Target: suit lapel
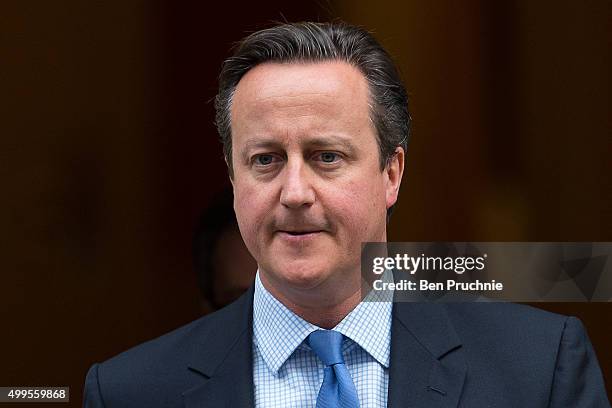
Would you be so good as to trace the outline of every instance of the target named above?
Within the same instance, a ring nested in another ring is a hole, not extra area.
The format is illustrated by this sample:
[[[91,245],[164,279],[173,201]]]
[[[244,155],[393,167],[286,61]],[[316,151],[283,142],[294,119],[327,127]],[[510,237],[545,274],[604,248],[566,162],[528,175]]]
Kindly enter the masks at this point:
[[[188,369],[201,376],[201,383],[183,393],[186,408],[219,407],[254,407],[252,340],[252,311],[254,286],[232,305],[211,316],[211,320],[208,325],[211,329],[199,344],[194,348]]]
[[[436,408],[454,408],[458,405],[467,369],[460,341],[448,318],[444,305],[436,303],[396,302],[393,311],[388,407],[395,408],[419,407]],[[183,393],[186,408],[217,407],[254,407],[252,339],[252,314],[254,286],[237,301],[213,315],[207,325],[209,330],[201,336],[202,340],[194,348],[188,369],[201,377],[201,383]]]
[[[467,369],[460,341],[448,318],[444,305],[439,303],[398,302],[394,304],[392,332],[388,406],[393,408],[410,407],[446,408],[457,407],[460,398]]]

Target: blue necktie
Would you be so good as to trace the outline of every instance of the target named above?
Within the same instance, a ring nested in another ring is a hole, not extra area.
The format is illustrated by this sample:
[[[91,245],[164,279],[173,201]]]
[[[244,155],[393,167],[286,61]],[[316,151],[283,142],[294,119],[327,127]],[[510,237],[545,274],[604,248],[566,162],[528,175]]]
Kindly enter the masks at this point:
[[[317,330],[309,335],[307,341],[309,345],[319,358],[325,364],[323,382],[317,398],[316,408],[359,408],[359,401],[357,392],[344,361],[342,354],[342,344],[344,336],[339,332],[331,330]]]

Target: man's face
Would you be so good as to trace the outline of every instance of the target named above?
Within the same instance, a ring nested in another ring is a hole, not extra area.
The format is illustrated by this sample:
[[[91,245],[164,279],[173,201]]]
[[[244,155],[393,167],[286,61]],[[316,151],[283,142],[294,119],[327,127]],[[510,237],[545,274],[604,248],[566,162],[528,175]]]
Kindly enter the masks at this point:
[[[285,63],[266,63],[251,69],[239,82],[232,103],[233,167],[234,205],[241,233],[249,250],[258,263],[263,280],[282,292],[301,291],[324,287],[332,291],[359,290],[361,242],[386,240],[386,211],[396,200],[403,167],[403,152],[400,148],[390,167],[381,172],[375,129],[369,114],[369,89],[365,78],[358,69],[344,62]]]

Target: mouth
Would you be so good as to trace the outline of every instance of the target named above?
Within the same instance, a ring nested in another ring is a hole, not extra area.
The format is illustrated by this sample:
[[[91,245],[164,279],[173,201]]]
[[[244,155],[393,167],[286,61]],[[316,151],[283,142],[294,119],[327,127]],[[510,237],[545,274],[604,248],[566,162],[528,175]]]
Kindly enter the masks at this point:
[[[277,233],[280,237],[282,239],[290,243],[303,243],[315,238],[320,234],[325,231],[319,230],[297,231],[278,230]]]
[[[278,232],[285,234],[287,234],[293,236],[300,236],[322,232],[321,230],[305,231],[287,231],[281,230]]]

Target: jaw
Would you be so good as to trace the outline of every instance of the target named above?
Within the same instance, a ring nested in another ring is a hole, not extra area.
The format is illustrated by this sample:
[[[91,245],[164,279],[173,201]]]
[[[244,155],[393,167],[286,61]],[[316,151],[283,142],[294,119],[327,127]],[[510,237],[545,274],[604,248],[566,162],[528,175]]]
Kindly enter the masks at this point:
[[[361,279],[360,264],[352,265],[331,263],[329,258],[316,252],[312,252],[307,255],[289,258],[281,257],[276,258],[267,265],[260,265],[260,275],[267,283],[275,289],[278,294],[291,299],[293,303],[315,305],[329,302],[333,303],[334,299],[348,297],[348,292],[352,292],[359,288]]]

